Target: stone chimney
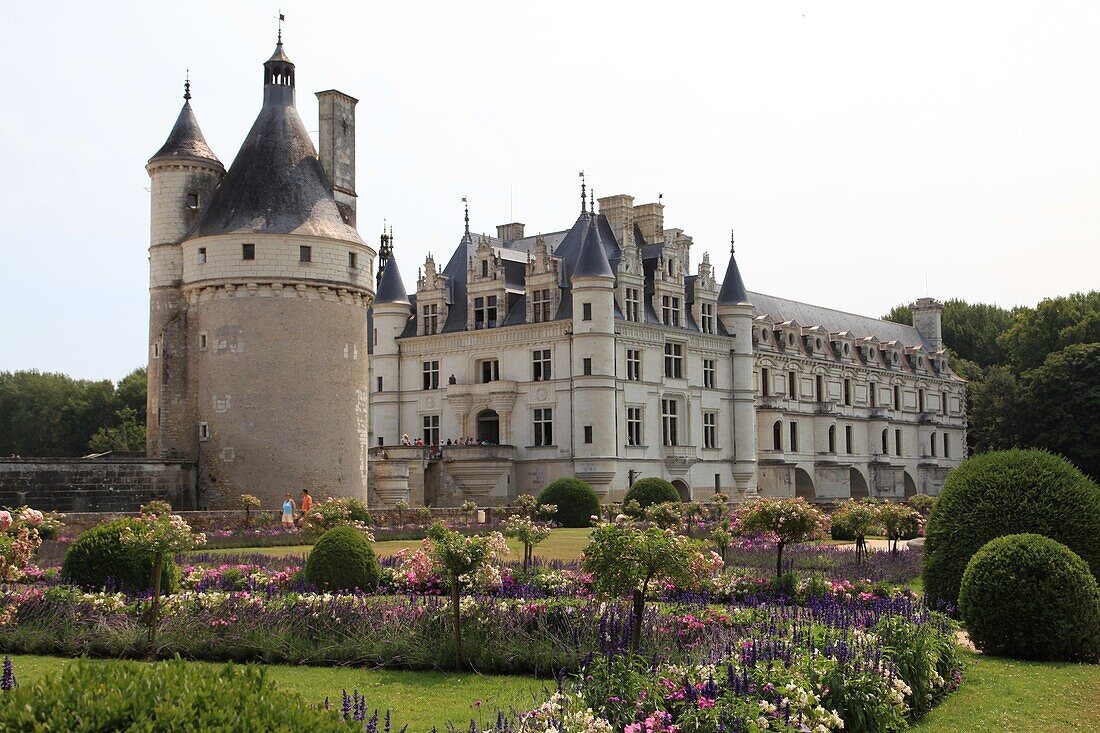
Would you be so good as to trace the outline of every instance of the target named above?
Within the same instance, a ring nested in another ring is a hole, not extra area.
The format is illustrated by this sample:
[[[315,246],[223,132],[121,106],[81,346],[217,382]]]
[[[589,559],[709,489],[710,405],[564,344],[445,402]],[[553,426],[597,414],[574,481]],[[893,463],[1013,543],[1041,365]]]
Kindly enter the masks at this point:
[[[498,238],[505,242],[521,239],[524,237],[524,229],[525,225],[522,223],[514,222],[497,226]]]
[[[353,227],[356,223],[355,160],[355,107],[358,100],[337,90],[328,90],[316,93],[319,106],[319,160],[330,184],[335,200]]]
[[[917,300],[911,307],[913,325],[934,350],[938,351],[944,348],[942,337],[942,316],[944,305],[940,302],[928,296]]]
[[[633,228],[634,224],[633,203],[633,197],[621,194],[599,199],[599,213],[605,217],[621,247],[633,244]]]
[[[663,242],[664,237],[663,214],[663,203],[650,203],[634,206],[633,211],[635,223],[640,229],[647,244],[654,244]]]

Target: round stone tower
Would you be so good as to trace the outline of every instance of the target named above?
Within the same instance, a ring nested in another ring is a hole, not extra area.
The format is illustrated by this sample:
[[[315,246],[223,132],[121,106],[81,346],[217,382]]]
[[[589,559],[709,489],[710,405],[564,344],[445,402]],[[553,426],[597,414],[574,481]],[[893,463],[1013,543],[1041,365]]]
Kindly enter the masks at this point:
[[[295,68],[280,43],[264,67],[264,104],[225,178],[204,203],[200,191],[199,214],[178,248],[182,264],[179,288],[186,315],[186,393],[194,405],[188,430],[199,469],[199,507],[237,506],[240,493],[256,494],[268,508],[278,506],[287,491],[297,498],[304,487],[317,497],[332,495],[367,499],[368,403],[368,364],[366,311],[374,296],[373,252],[354,229],[354,174],[345,164],[354,148],[354,99],[337,92],[321,92],[321,137],[332,160],[320,161],[295,106]],[[328,169],[340,171],[338,198]]]
[[[737,265],[734,253],[733,237],[731,233],[730,258],[717,301],[717,314],[724,328],[733,340],[732,355],[733,384],[732,395],[733,404],[731,429],[734,449],[733,474],[738,490],[748,497],[757,495],[756,454],[757,446],[754,374],[754,360],[752,348],[752,330],[754,311]]]
[[[149,252],[150,272],[150,320],[148,352],[147,431],[147,454],[159,458],[196,458],[194,404],[187,390],[188,342],[186,338],[187,312],[180,299],[183,269],[181,241],[194,224],[226,171],[205,140],[190,103],[190,80],[185,83],[184,105],[166,142],[148,162],[146,167],[151,179],[151,231]]]

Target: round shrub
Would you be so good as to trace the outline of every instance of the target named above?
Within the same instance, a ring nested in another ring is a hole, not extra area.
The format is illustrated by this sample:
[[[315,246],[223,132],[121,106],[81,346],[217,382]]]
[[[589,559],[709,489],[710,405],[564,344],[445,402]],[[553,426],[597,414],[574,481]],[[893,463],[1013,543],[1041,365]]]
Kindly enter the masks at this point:
[[[642,510],[651,505],[669,502],[679,503],[681,499],[679,493],[670,482],[658,477],[648,477],[636,481],[628,490],[623,499],[624,506],[632,500],[636,501]]]
[[[543,489],[538,498],[538,505],[552,504],[559,507],[552,520],[564,527],[581,528],[591,526],[591,516],[600,514],[600,503],[597,494],[587,483],[575,478],[561,478],[550,483]]]
[[[1037,534],[1013,534],[991,540],[974,554],[964,572],[959,598],[960,612],[973,643],[985,653],[1032,660],[1095,661],[1100,657],[1100,589],[1087,564],[1064,544]]]
[[[337,526],[323,533],[310,552],[305,567],[305,576],[307,581],[321,588],[329,590],[373,590],[377,587],[381,571],[380,565],[369,542],[362,532],[350,526]]]
[[[66,555],[61,572],[62,581],[90,590],[112,589],[131,592],[144,592],[152,590],[154,558],[151,554],[123,545],[120,538],[123,529],[135,525],[132,519],[120,519],[92,527],[80,535],[71,545]],[[180,570],[171,558],[166,558],[161,573],[161,592],[167,594],[175,593],[179,588]]]
[[[1100,492],[1100,488],[1075,467],[1060,457],[1039,450],[1009,450],[978,455],[970,458],[950,472],[926,526],[923,573],[926,592],[931,599],[957,604],[962,575],[970,559],[979,548],[992,539],[1009,534],[1036,533],[1059,541],[1080,555],[1096,577],[1100,572]]]

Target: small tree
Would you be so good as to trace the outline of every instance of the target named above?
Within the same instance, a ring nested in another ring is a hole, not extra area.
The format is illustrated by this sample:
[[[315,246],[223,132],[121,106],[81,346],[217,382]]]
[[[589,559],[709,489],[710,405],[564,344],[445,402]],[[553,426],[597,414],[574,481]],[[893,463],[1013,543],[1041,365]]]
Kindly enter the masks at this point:
[[[900,539],[913,537],[918,533],[923,523],[923,517],[917,510],[905,504],[890,502],[886,502],[878,507],[879,521],[884,529],[890,545],[890,552],[895,555],[899,552],[898,543]]]
[[[153,580],[153,598],[150,619],[149,647],[155,644],[159,615],[161,583],[161,574],[166,558],[170,563],[174,554],[205,544],[205,535],[201,533],[193,534],[189,525],[178,515],[144,512],[141,516],[134,521],[133,525],[125,528],[120,535],[122,543],[136,551],[150,554],[154,557]]]
[[[533,547],[550,537],[550,528],[544,525],[535,524],[530,518],[523,516],[512,516],[507,519],[504,525],[503,536],[514,538],[521,542],[524,546],[523,567],[523,572],[527,574],[533,555]]]
[[[516,497],[514,504],[522,516],[530,516],[534,512],[537,505],[537,499],[533,495],[527,494],[523,494]]]
[[[252,509],[257,508],[261,506],[261,502],[259,498],[250,494],[242,494],[240,497],[240,501],[246,513],[245,526],[250,526],[250,513]]]
[[[503,536],[498,531],[484,536],[465,537],[459,533],[448,529],[440,522],[436,522],[427,530],[427,538],[430,542],[429,555],[436,566],[442,570],[450,585],[455,638],[456,670],[462,671],[461,614],[461,586],[464,580],[471,580],[473,575],[485,566],[494,562],[509,552]]]
[[[842,525],[854,536],[857,559],[857,563],[861,563],[868,555],[866,536],[872,533],[881,526],[880,515],[880,503],[873,500],[851,501],[846,503],[833,513],[832,518],[834,525]]]
[[[701,553],[696,542],[674,532],[653,528],[641,530],[629,525],[602,524],[592,532],[590,544],[584,550],[582,564],[586,571],[592,573],[596,589],[605,596],[618,597],[629,593],[632,597],[633,626],[632,631],[632,650],[636,652],[640,645],[641,624],[644,617],[645,601],[651,582],[659,578],[667,578],[676,583],[688,583],[694,580],[694,569],[700,565]]]
[[[776,577],[782,576],[782,560],[783,550],[786,545],[795,544],[816,538],[828,530],[828,516],[802,498],[788,499],[761,498],[744,505],[740,511],[741,527],[743,531],[765,533],[775,536],[777,543]]]

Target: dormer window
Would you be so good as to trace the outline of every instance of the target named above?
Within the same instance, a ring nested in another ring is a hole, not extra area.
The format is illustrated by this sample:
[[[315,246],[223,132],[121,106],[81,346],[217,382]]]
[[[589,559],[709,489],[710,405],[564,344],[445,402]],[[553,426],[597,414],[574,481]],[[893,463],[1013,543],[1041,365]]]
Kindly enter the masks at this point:
[[[491,294],[490,296],[478,297],[474,298],[474,326],[475,330],[487,328],[495,328],[497,325],[497,296]]]
[[[662,297],[662,320],[665,325],[676,326],[680,326],[680,298],[675,296],[670,296],[666,295]]]
[[[549,321],[551,318],[550,310],[551,304],[549,289],[541,289],[533,291],[533,322],[537,323]]]
[[[640,294],[638,288],[628,288],[625,289],[625,300],[626,310],[625,315],[627,320],[636,322],[640,320],[639,316],[640,310]]]
[[[760,332],[760,341],[766,344],[769,340],[769,333],[767,329],[762,329]]]
[[[481,277],[486,278],[488,277],[488,260],[481,260]]]
[[[701,322],[700,326],[703,333],[711,334],[716,333],[714,313],[714,306],[710,303],[702,303],[700,308],[701,312]]]
[[[666,274],[670,277],[674,275],[674,260],[670,258],[666,262]]]

